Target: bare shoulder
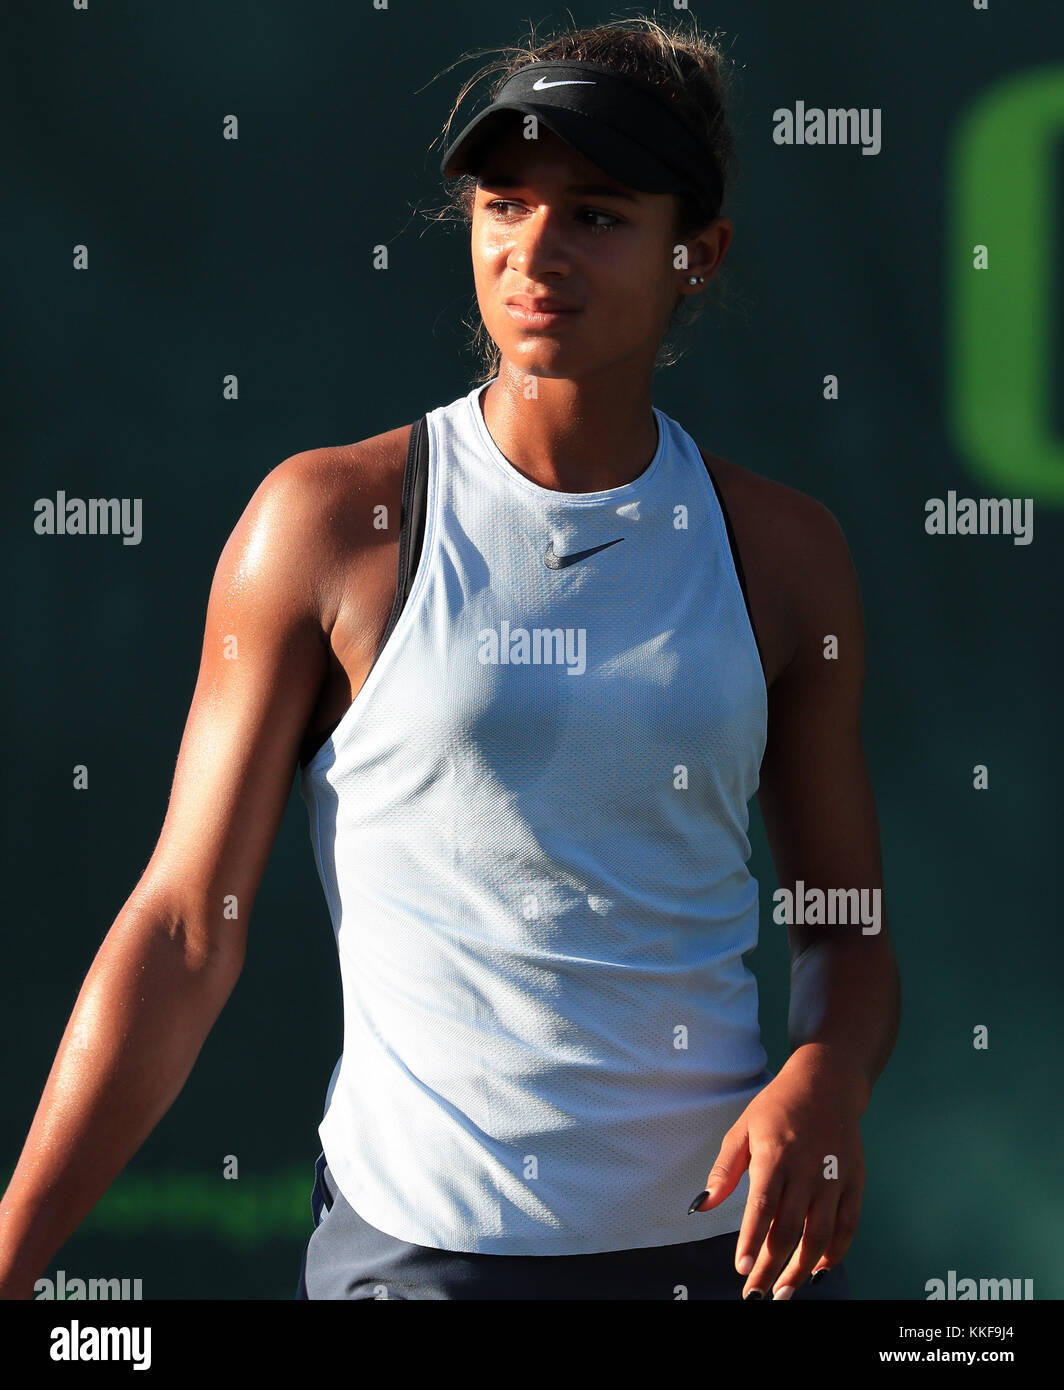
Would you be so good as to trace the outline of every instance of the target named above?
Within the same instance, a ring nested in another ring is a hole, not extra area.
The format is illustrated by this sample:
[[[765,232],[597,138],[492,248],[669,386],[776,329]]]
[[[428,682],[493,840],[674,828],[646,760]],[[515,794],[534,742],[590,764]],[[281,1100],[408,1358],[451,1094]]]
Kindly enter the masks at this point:
[[[721,456],[702,449],[722,492],[734,527],[741,525],[751,533],[751,538],[766,538],[773,546],[784,546],[794,558],[805,555],[812,559],[823,553],[825,547],[835,549],[845,542],[841,526],[832,512],[822,503],[808,494],[755,472]]]
[[[258,487],[264,501],[271,500],[276,506],[295,506],[300,517],[309,520],[316,517],[323,526],[336,525],[343,527],[362,513],[359,506],[352,511],[347,504],[359,498],[367,498],[401,483],[411,425],[407,424],[350,444],[314,448],[291,455],[269,472]]]
[[[772,659],[771,675],[776,675],[788,665],[801,645],[820,634],[841,628],[852,633],[861,627],[859,588],[850,550],[840,523],[828,507],[806,493],[755,472],[706,449],[700,449],[721,491],[746,575],[752,610]]]
[[[404,467],[411,425],[407,424],[350,444],[313,448],[290,455],[262,478],[236,531],[245,530],[244,545],[252,545],[252,532],[259,532],[273,553],[271,559],[302,579],[304,587],[314,589],[325,628],[329,629],[363,553],[397,533]]]

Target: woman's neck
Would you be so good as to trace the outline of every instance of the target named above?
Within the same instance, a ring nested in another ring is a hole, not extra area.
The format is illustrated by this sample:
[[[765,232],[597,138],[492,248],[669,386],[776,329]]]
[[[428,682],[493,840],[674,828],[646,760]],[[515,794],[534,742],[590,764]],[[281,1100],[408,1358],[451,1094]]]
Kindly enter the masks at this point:
[[[518,471],[542,488],[569,493],[594,492],[620,487],[635,480],[649,467],[658,446],[657,428],[652,409],[651,380],[644,371],[630,382],[614,368],[599,378],[557,379],[523,375],[504,364],[492,384],[479,394],[480,405],[487,428],[499,450]]]

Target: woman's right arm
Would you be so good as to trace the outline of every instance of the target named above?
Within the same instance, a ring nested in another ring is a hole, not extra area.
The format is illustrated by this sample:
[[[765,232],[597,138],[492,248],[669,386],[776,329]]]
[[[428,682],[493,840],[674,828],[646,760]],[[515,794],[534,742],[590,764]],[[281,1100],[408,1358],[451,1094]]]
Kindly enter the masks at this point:
[[[242,969],[249,916],[290,792],[306,727],[328,668],[330,550],[325,492],[328,469],[314,450],[285,460],[261,482],[221,553],[210,590],[199,674],[178,755],[168,808],[156,848],[142,876],[102,942],[78,995],[13,1176],[0,1204],[0,1298],[31,1298],[35,1281],[141,1146],[175,1100]]]

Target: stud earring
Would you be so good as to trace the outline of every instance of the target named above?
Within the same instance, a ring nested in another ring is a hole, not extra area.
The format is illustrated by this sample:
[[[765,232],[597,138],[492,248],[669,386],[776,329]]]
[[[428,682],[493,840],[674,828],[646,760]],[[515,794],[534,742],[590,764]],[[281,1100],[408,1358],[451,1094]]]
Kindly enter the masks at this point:
[[[698,276],[690,276],[688,279],[688,283],[692,285],[704,283],[704,277]]]

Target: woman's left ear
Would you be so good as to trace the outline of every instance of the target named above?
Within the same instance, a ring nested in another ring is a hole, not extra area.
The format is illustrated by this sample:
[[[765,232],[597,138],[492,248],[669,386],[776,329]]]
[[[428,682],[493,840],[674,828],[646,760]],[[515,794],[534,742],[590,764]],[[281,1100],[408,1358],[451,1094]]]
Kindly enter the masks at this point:
[[[691,237],[687,244],[689,268],[684,278],[684,286],[691,285],[691,292],[699,292],[697,287],[706,284],[720,267],[732,239],[733,225],[727,218],[717,218],[696,236]]]

